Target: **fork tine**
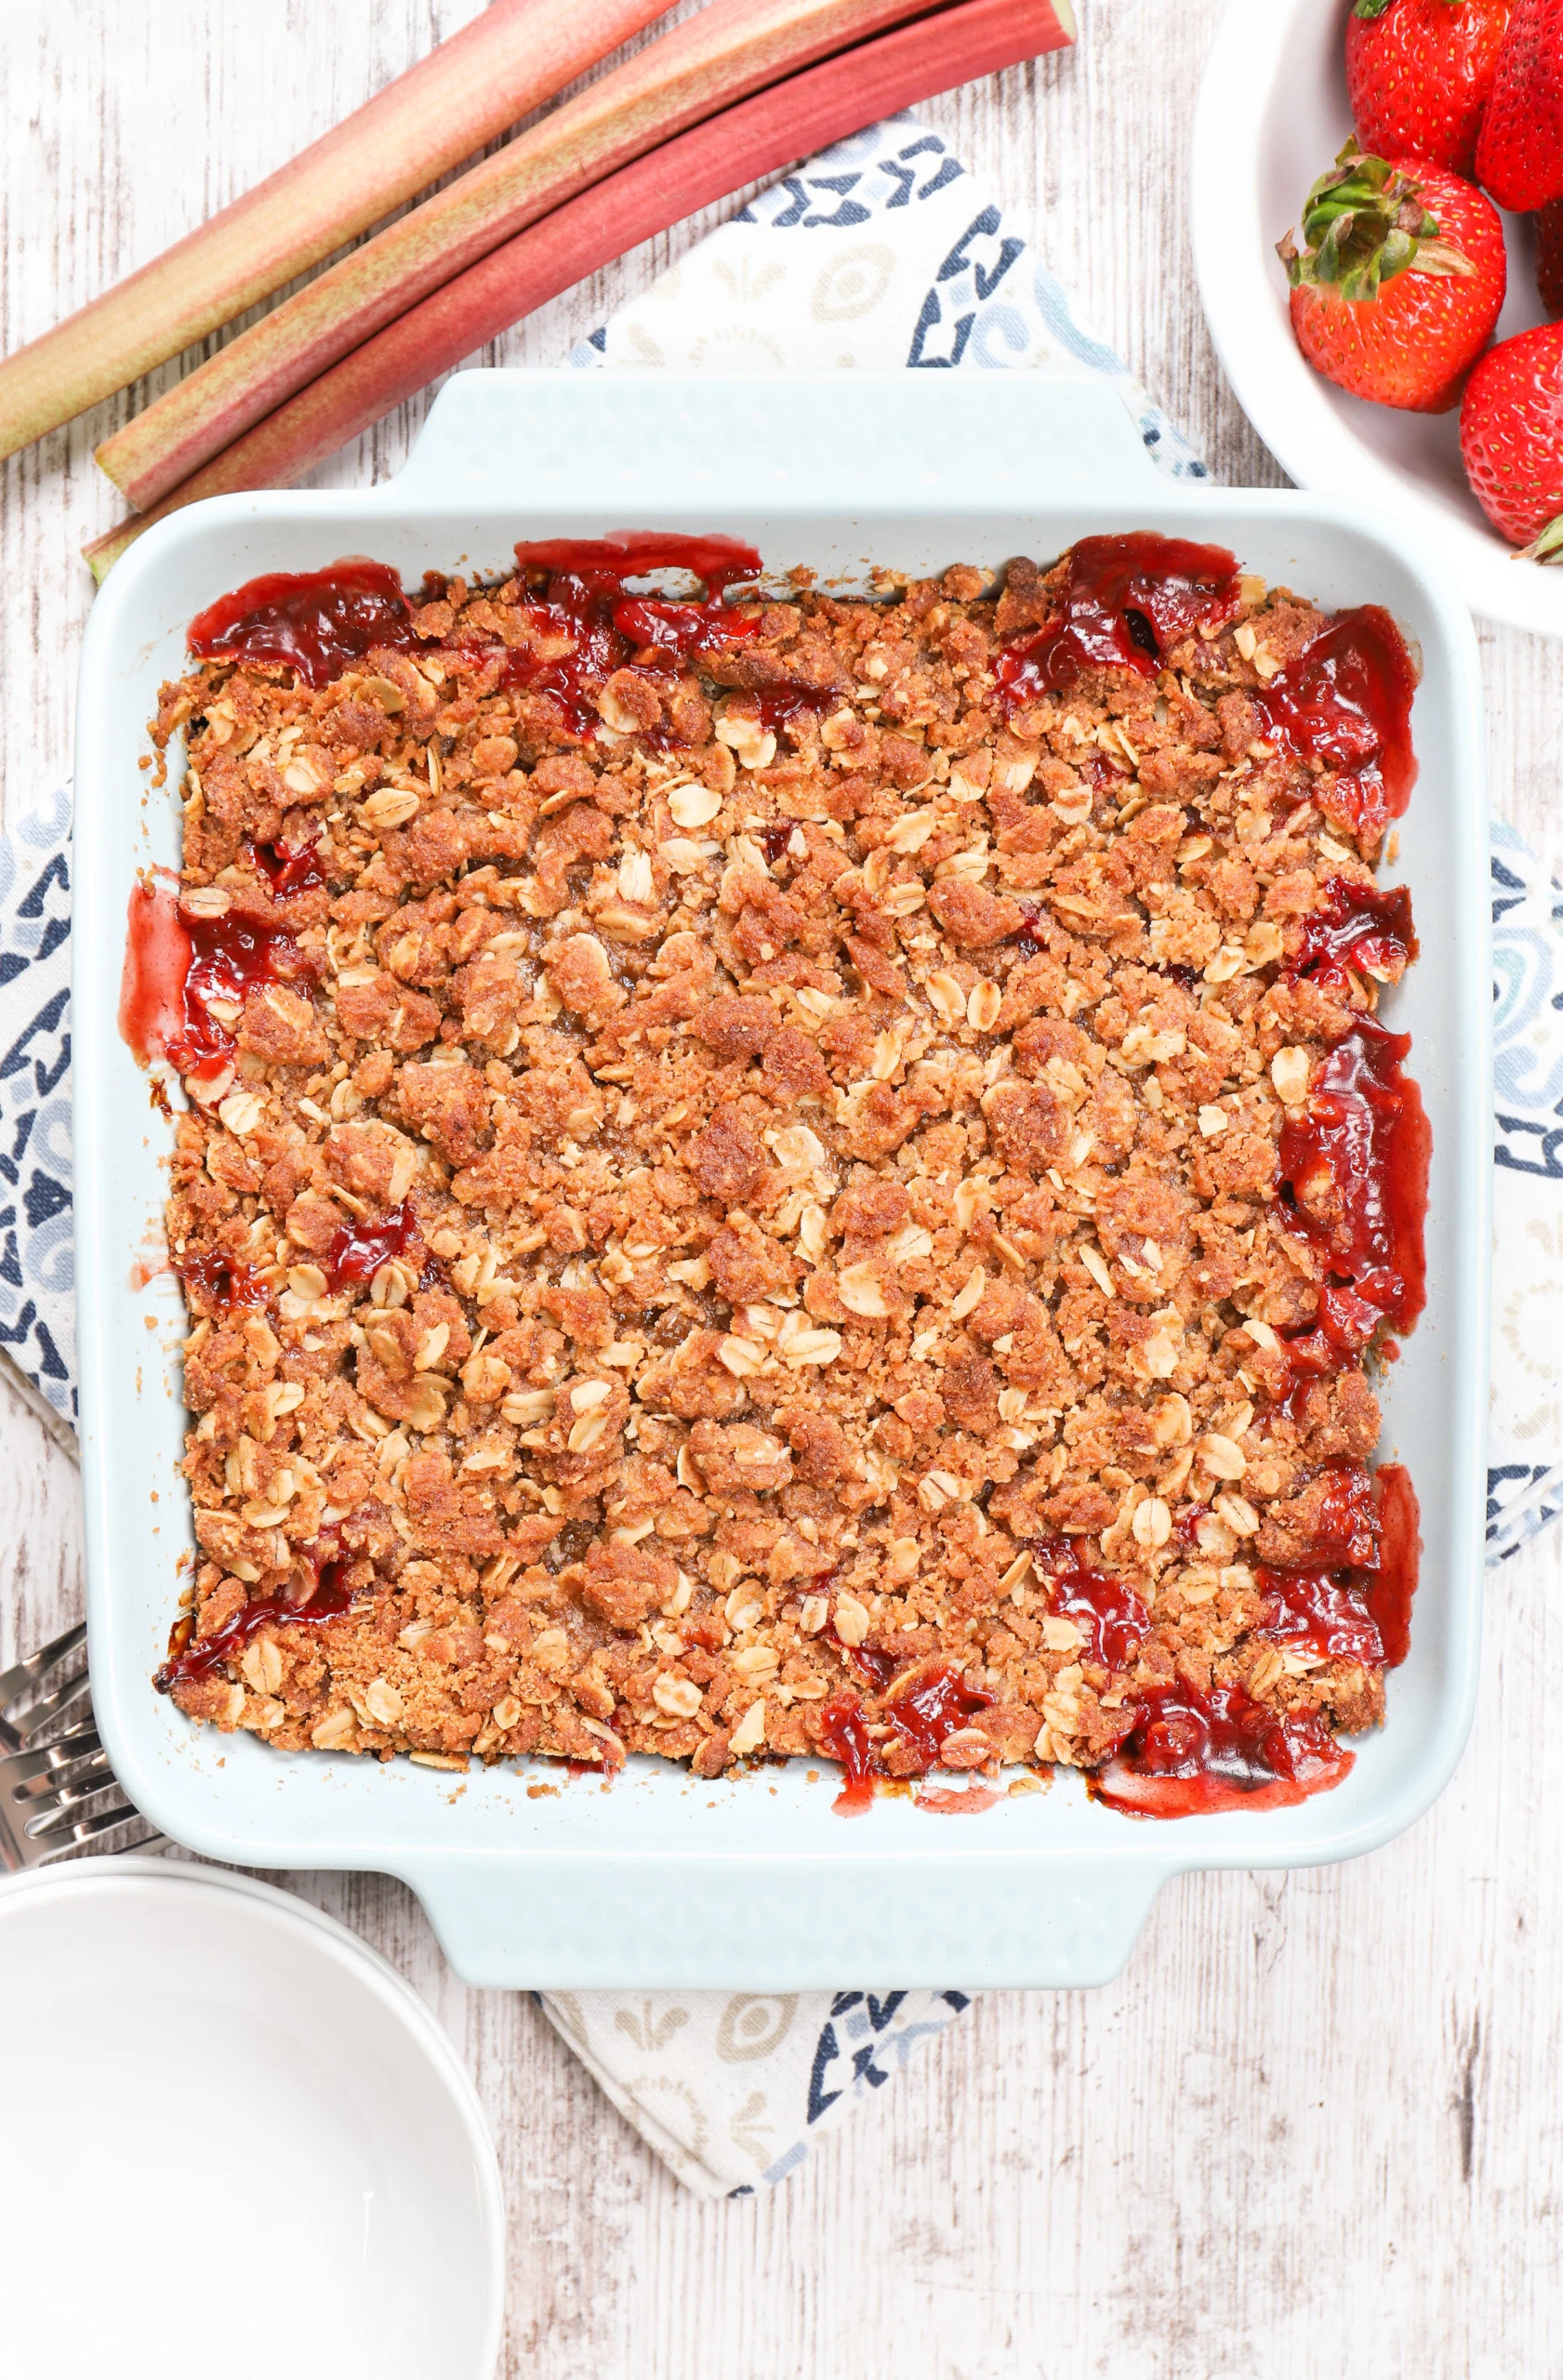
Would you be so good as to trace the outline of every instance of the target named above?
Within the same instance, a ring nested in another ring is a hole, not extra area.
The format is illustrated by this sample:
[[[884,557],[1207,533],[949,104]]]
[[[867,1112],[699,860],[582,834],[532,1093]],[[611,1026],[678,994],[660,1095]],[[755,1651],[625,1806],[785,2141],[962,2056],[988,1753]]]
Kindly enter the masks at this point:
[[[112,1817],[99,1831],[110,1832],[116,1824],[139,1830],[114,1847],[115,1854],[136,1850],[156,1850],[169,1846],[169,1839],[140,1813],[132,1809],[117,1820]]]
[[[84,1669],[79,1675],[66,1682],[40,1699],[30,1702],[22,1712],[10,1722],[10,1726],[22,1745],[30,1744],[51,1726],[76,1717],[90,1718],[90,1678]]]
[[[96,1726],[85,1658],[87,1630],[79,1622],[0,1673],[0,1873],[33,1869],[90,1847],[112,1853],[162,1848],[168,1839],[132,1805],[112,1770]]]
[[[0,1714],[85,1644],[86,1633],[85,1623],[77,1623],[34,1653],[0,1673]]]
[[[168,1840],[129,1803],[111,1777],[72,1807],[33,1814],[14,1824],[5,1808],[0,1806],[0,1872],[40,1868],[75,1851],[97,1845],[111,1856],[132,1850],[154,1850],[165,1846]]]
[[[91,1781],[96,1778],[108,1784],[117,1783],[109,1768],[107,1754],[100,1745],[93,1745],[53,1768],[33,1768],[28,1776],[19,1776],[14,1767],[0,1775],[0,1791],[8,1790],[12,1804],[22,1810],[60,1802],[101,1788]]]
[[[162,1843],[166,1840],[121,1796],[117,1802],[99,1812],[77,1818],[66,1831],[59,1835],[52,1830],[43,1835],[43,1860],[57,1857],[64,1850],[90,1843],[122,1826],[137,1825],[149,1828],[148,1834],[122,1846],[126,1849]],[[31,1840],[36,1843],[41,1839],[35,1835]]]
[[[86,1813],[101,1805],[105,1795],[113,1794],[128,1803],[116,1778],[105,1767],[101,1773],[78,1784],[48,1791],[26,1801],[18,1800],[12,1806],[22,1833],[32,1839],[51,1837]]]
[[[78,1625],[0,1675],[0,1873],[34,1869],[92,1846],[107,1853],[160,1848],[167,1839],[137,1810],[112,1772],[91,1707],[89,1682],[83,1667],[61,1682],[57,1673],[85,1646],[86,1630]],[[60,1729],[47,1744],[37,1744],[37,1735]]]
[[[0,1794],[9,1789],[29,1787],[35,1779],[61,1780],[73,1765],[102,1752],[95,1723],[89,1717],[81,1726],[51,1744],[41,1748],[0,1754]]]

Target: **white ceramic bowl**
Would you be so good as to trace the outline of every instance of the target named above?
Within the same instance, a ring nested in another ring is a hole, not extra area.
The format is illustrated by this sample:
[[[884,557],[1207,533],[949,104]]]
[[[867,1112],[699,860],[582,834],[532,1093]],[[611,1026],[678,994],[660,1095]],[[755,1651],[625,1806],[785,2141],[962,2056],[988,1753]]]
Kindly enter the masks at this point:
[[[917,1984],[1086,1985],[1119,1965],[1162,1879],[1185,1867],[1298,1865],[1373,1848],[1424,1809],[1453,1768],[1472,1710],[1482,1565],[1490,1137],[1488,860],[1478,657],[1459,589],[1422,540],[1353,507],[1309,495],[1190,488],[1159,473],[1111,388],[1018,372],[695,376],[469,372],[448,382],[400,480],[362,494],[276,492],[195,506],[155,526],[116,568],[94,608],[83,657],[76,767],[74,1004],[81,1421],[94,1704],[113,1766],[136,1802],[180,1842],[241,1865],[389,1869],[418,1891],[457,1970],[481,1983],[794,1990],[880,1976]],[[1400,840],[1426,959],[1392,996],[1391,1016],[1408,1030],[1434,1133],[1428,1308],[1384,1386],[1386,1438],[1409,1464],[1422,1500],[1426,1550],[1411,1659],[1389,1682],[1389,1726],[1361,1746],[1347,1781],[1300,1807],[1147,1824],[1089,1802],[1076,1777],[958,1821],[888,1797],[848,1824],[806,1761],[709,1783],[642,1757],[608,1791],[549,1764],[451,1774],[333,1754],[280,1755],[250,1737],[195,1727],[152,1688],[190,1540],[177,1356],[186,1322],[174,1278],[144,1276],[164,1194],[168,1129],[114,1027],[126,907],[138,866],[179,859],[178,809],[135,772],[160,678],[180,670],[187,621],[219,593],[263,571],[316,568],[344,552],[374,553],[416,581],[427,564],[502,571],[517,536],[596,535],[624,527],[726,531],[752,541],[775,568],[802,562],[831,577],[874,560],[917,573],[1059,552],[1083,533],[1143,528],[1225,542],[1252,568],[1333,606],[1385,603],[1426,656],[1411,722],[1423,772]]]
[[[446,2036],[415,1991],[343,1927],[288,1895],[247,1879],[152,1857],[72,1862],[0,1884],[0,2370],[33,2380],[270,2380],[278,2371],[313,2380],[361,2371],[390,2380],[490,2380],[502,2332],[505,2225],[497,2167],[475,2093]]]
[[[1563,569],[1520,561],[1483,515],[1466,482],[1459,453],[1458,411],[1428,416],[1364,403],[1342,393],[1306,364],[1291,333],[1284,272],[1274,245],[1300,218],[1304,197],[1353,129],[1343,64],[1349,0],[1230,0],[1207,63],[1192,138],[1191,227],[1196,273],[1211,333],[1234,390],[1259,434],[1299,486],[1389,513],[1438,548],[1476,614],[1542,633],[1563,636]],[[1510,290],[1497,333],[1503,337],[1545,319],[1535,291],[1532,235],[1526,218],[1506,217]]]

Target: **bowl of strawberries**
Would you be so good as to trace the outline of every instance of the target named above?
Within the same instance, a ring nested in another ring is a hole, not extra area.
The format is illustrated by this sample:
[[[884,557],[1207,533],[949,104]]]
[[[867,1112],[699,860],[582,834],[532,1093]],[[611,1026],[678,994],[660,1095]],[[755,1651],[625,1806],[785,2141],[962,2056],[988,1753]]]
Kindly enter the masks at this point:
[[[1543,633],[1563,635],[1563,0],[1231,0],[1206,68],[1194,130],[1192,226],[1196,270],[1211,332],[1237,394],[1261,435],[1295,482],[1390,511],[1442,547],[1477,613]]]

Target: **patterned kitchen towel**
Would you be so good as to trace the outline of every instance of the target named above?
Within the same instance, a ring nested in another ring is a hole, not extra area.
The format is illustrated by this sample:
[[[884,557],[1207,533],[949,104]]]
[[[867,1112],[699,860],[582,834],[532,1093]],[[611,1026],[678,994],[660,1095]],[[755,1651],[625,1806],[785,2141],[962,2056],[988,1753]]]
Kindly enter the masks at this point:
[[[1563,1511],[1563,892],[1513,828],[1498,820],[1491,828],[1495,1071],[1495,1160],[1492,1387],[1490,1409],[1487,1541],[1489,1563],[1504,1558]]]
[[[1154,460],[1176,479],[1205,480],[1207,467],[1109,346],[1080,326],[1063,288],[933,130],[905,113],[843,140],[766,189],[571,352],[566,362],[581,368],[757,370],[1044,368],[1052,375],[1106,382],[1127,408]]]
[[[881,1993],[853,1990],[788,1994],[558,1992],[537,1995],[549,2018],[614,2103],[682,2181],[704,2197],[736,2195],[784,2180],[806,2159],[818,2137],[906,2066],[921,2044],[937,2036],[970,2002],[960,1991],[921,1990]]]
[[[578,367],[1046,368],[1104,377],[1126,405],[1158,464],[1178,479],[1204,478],[1204,467],[1111,350],[1080,329],[1060,287],[931,129],[902,116],[836,146],[764,192],[573,352]],[[614,2102],[686,2185],[712,2198],[784,2180],[832,2124],[887,2082],[968,2003],[961,1992],[841,1990],[791,1995],[605,1992],[540,1995],[545,2013]],[[1492,848],[1498,1047],[1496,1324],[1488,1554],[1496,1561],[1563,1510],[1563,1373],[1550,1353],[1563,1339],[1563,895],[1512,830],[1498,826]],[[64,794],[0,838],[0,1346],[61,1416],[74,1416],[70,1210],[68,945],[70,799]]]
[[[73,800],[68,787],[0,837],[0,1346],[61,1421],[75,1421],[75,1353],[70,1062],[70,841]]]

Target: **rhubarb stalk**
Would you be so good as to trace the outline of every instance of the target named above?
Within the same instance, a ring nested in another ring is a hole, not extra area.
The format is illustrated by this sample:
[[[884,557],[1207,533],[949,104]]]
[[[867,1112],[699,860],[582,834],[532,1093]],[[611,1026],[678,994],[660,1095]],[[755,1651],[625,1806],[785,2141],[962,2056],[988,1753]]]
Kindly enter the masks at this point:
[[[84,549],[99,579],[152,521],[206,496],[289,483],[394,406],[531,311],[640,242],[740,187],[935,93],[1000,70],[1073,40],[1067,0],[960,0],[960,4],[862,45],[785,81],[692,129],[571,201],[422,301],[218,456],[155,508]]]
[[[483,13],[311,147],[157,258],[0,364],[0,457],[12,453],[133,381],[278,289],[427,187],[667,10],[667,0],[494,0]]]
[[[834,52],[929,10],[933,0],[710,0],[710,5],[658,39],[343,259],[219,350],[97,450],[99,463],[135,506],[146,509],[374,334],[508,239],[604,177],[721,109]]]

